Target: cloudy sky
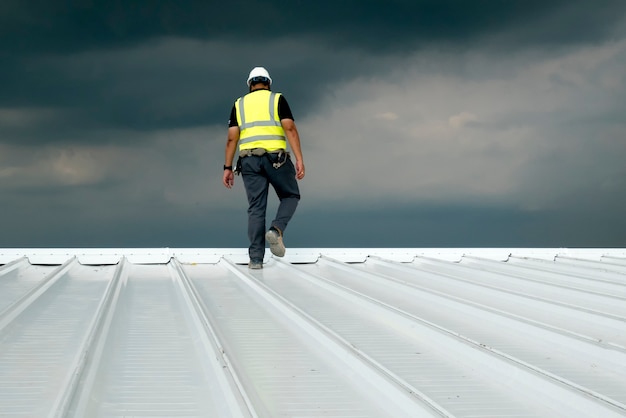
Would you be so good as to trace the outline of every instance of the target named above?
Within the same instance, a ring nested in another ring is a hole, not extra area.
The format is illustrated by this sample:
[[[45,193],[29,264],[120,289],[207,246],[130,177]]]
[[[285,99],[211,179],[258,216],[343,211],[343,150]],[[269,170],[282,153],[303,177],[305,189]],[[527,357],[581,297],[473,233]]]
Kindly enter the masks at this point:
[[[266,66],[274,80],[273,90],[282,92],[290,102],[301,137],[307,174],[300,184],[303,200],[284,237],[288,247],[349,247],[524,246],[535,247],[626,246],[626,3],[622,0],[371,0],[264,1],[48,0],[1,0],[0,7],[0,247],[247,247],[245,194],[240,177],[231,191],[221,185],[227,122],[233,101],[246,92],[246,76],[253,66]]]

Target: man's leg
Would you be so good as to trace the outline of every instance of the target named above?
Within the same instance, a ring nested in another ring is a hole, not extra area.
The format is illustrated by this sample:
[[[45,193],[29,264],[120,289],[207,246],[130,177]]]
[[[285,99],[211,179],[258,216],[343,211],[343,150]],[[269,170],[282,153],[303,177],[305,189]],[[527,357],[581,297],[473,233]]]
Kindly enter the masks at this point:
[[[251,260],[263,259],[265,251],[265,221],[267,201],[268,189],[269,184],[262,167],[262,158],[257,156],[243,157],[242,164],[242,176],[249,204],[248,211],[248,235],[250,243],[249,252],[249,256]]]
[[[298,184],[295,175],[295,169],[290,158],[283,165],[277,169],[273,168],[272,165],[266,166],[266,172],[268,173],[269,181],[275,190],[280,201],[276,216],[271,225],[276,228],[282,233],[286,228],[288,223],[295,212],[300,199],[300,194]]]

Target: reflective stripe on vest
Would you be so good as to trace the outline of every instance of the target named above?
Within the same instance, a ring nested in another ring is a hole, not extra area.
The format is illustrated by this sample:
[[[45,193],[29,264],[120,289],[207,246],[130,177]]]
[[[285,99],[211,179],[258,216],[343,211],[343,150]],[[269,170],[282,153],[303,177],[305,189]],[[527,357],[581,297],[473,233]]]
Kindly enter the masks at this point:
[[[237,100],[236,107],[237,119],[240,131],[239,149],[263,148],[269,150],[286,149],[286,137],[278,116],[278,100],[281,93],[274,93],[267,90],[258,90]]]

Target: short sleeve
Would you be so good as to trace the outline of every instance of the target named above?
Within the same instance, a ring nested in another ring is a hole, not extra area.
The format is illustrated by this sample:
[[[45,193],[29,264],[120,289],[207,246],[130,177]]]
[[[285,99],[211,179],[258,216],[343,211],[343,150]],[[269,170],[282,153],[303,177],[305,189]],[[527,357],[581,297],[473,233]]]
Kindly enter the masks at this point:
[[[287,101],[283,95],[282,94],[279,96],[278,107],[278,112],[279,118],[280,120],[285,119],[289,119],[294,120],[294,118],[291,110]]]
[[[231,127],[238,126],[238,124],[236,114],[235,105],[233,105],[229,119],[229,123],[228,126]]]

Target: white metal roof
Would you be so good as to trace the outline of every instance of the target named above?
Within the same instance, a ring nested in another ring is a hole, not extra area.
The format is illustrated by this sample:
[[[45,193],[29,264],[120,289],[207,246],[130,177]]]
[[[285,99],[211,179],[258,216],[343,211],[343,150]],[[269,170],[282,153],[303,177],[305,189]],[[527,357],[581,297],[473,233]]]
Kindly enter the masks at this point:
[[[289,249],[285,259],[267,258],[264,270],[248,270],[246,251],[241,249],[0,249],[0,416],[21,417],[402,417],[626,417],[626,249]]]

